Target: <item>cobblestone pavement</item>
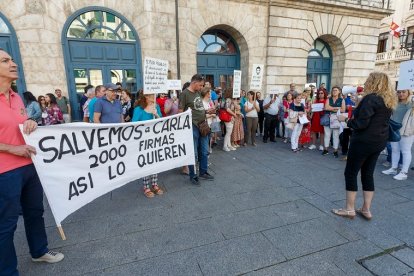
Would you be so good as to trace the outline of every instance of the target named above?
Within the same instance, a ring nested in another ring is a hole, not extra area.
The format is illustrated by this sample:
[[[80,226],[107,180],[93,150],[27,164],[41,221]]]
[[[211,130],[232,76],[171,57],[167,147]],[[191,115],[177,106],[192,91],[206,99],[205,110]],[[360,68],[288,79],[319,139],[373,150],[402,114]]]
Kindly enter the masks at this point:
[[[343,173],[345,162],[330,155],[321,156],[319,151],[307,150],[294,154],[280,140],[276,143],[258,143],[257,147],[248,146],[228,153],[216,148],[210,158],[212,172],[216,181],[204,181],[200,187],[192,186],[187,178],[176,170],[161,174],[160,183],[166,190],[165,194],[152,199],[145,198],[141,191],[141,182],[136,181],[96,200],[68,217],[63,225],[67,238],[66,242],[60,239],[49,208],[45,214],[50,248],[63,252],[66,258],[59,264],[38,264],[31,263],[21,219],[15,237],[16,248],[19,256],[19,269],[22,275],[197,275],[373,275],[400,275],[414,273],[414,173],[410,171],[408,181],[397,181],[380,173],[385,156],[381,155],[375,175],[376,191],[372,210],[374,219],[368,222],[358,217],[353,220],[336,217],[329,212],[333,208],[343,206],[345,197]]]

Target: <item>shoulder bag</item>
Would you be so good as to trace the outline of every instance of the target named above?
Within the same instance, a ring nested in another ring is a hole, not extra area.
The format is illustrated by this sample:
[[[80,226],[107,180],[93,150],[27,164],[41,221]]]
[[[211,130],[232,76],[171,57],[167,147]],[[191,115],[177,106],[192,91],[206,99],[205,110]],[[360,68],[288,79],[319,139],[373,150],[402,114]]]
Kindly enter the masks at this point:
[[[402,125],[402,124],[395,121],[391,119],[390,118],[389,127],[389,136],[388,141],[391,142],[398,142],[401,140],[401,136],[399,130],[401,129]]]
[[[208,134],[212,131],[211,130],[207,122],[207,120],[202,120],[204,121],[199,122],[197,126],[201,135],[201,136],[206,137],[204,136],[210,135]]]

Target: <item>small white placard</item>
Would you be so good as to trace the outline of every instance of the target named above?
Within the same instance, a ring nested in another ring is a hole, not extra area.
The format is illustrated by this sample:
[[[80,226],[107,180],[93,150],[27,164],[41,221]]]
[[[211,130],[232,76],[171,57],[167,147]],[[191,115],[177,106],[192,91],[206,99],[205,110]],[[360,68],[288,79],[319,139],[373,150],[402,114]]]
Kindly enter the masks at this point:
[[[167,79],[167,90],[181,90],[182,88],[181,80],[173,80],[169,79],[168,81]]]
[[[240,97],[241,89],[241,79],[242,71],[238,70],[234,70],[233,83],[233,98],[238,98]]]
[[[166,93],[167,91],[168,64],[168,61],[147,57],[145,57],[144,62],[143,68],[144,74],[144,94],[153,94]]]
[[[299,116],[299,123],[303,125],[309,123],[309,121],[306,115],[305,114],[301,116]]]
[[[399,78],[398,83],[397,90],[414,89],[414,60],[408,60],[410,61],[402,62],[400,65]]]
[[[324,107],[324,104],[322,103],[313,103],[311,109],[312,107],[312,112],[318,112],[323,111]]]

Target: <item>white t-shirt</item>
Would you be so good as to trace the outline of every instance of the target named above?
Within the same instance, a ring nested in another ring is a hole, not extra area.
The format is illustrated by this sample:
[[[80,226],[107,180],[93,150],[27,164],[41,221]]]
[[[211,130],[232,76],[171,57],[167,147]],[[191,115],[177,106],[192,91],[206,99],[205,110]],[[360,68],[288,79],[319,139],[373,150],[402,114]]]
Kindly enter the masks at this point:
[[[277,115],[279,110],[280,100],[278,97],[276,97],[274,102],[269,106],[269,108],[264,110],[265,113],[272,115]],[[269,96],[267,96],[264,100],[263,104],[264,106],[270,103],[272,98]],[[271,95],[272,97],[274,96],[272,95]]]
[[[258,117],[258,114],[256,109],[254,107],[254,109],[246,113],[246,117],[251,117],[255,118]],[[249,109],[253,108],[253,104],[248,101],[247,101],[244,106],[248,108]],[[256,100],[255,103],[256,103],[258,107],[259,105],[259,104]]]

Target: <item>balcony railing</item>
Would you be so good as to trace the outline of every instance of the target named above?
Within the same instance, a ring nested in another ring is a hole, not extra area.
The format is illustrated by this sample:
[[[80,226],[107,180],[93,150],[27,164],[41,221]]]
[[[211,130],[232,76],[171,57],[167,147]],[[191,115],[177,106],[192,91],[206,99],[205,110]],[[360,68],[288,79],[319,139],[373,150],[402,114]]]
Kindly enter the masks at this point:
[[[340,2],[354,4],[371,7],[385,9],[391,9],[391,1],[393,0],[330,0],[333,2]]]
[[[414,1],[411,1],[410,6],[410,8],[408,9],[413,10],[414,8]]]
[[[399,61],[408,60],[410,57],[410,52],[404,49],[401,50],[399,49],[397,50],[395,50],[387,52],[382,53],[378,53],[376,57],[376,63],[379,63],[389,61]]]

